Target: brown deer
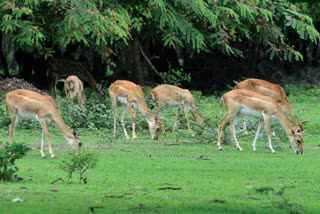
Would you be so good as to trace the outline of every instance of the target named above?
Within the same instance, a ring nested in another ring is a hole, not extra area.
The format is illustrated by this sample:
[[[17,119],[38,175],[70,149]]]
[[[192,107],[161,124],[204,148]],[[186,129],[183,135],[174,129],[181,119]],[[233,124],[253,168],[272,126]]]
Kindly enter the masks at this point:
[[[64,79],[71,75],[75,75],[76,76],[83,81],[84,84],[88,84],[92,89],[96,91],[97,94],[100,101],[100,102],[105,103],[105,96],[103,91],[100,86],[93,77],[90,72],[89,67],[79,62],[74,60],[57,58],[53,58],[48,61],[48,72],[52,79],[51,86],[49,86],[53,89],[53,93],[56,94],[56,87],[58,80],[58,79],[62,78]]]
[[[42,128],[41,152],[41,157],[45,158],[44,147],[44,136],[46,136],[50,154],[53,159],[55,156],[52,148],[50,135],[47,124],[50,122],[54,123],[63,135],[68,143],[75,148],[79,147],[82,145],[79,137],[69,129],[60,115],[57,110],[52,98],[50,96],[42,95],[36,92],[31,91],[22,89],[17,89],[10,92],[6,94],[6,104],[10,115],[11,121],[9,128],[9,143],[12,144],[14,136],[15,128],[22,119],[33,119],[38,120]]]
[[[296,118],[292,115],[292,111],[291,106],[287,98],[286,94],[284,90],[280,85],[276,84],[264,80],[258,79],[250,78],[239,82],[237,82],[235,88],[238,89],[245,89],[256,92],[263,95],[271,97],[271,98],[285,108],[285,109],[289,114],[291,120],[295,122]],[[246,122],[243,122],[243,128],[247,135],[247,133]]]
[[[117,102],[121,103],[122,109],[120,115],[120,121],[126,138],[129,139],[125,126],[124,121],[124,114],[128,111],[130,115],[132,122],[132,136],[135,140],[137,137],[135,130],[136,114],[136,110],[140,111],[145,118],[148,124],[150,133],[152,139],[157,140],[159,135],[159,131],[161,127],[161,123],[159,119],[155,115],[150,113],[147,105],[144,98],[144,93],[141,87],[132,82],[125,80],[118,80],[110,85],[109,89],[109,93],[112,105],[112,109],[114,118],[114,138],[116,135],[116,106]]]
[[[198,124],[204,124],[204,118],[200,114],[196,107],[193,96],[189,90],[180,88],[173,85],[163,84],[154,88],[150,92],[153,100],[155,100],[156,104],[154,111],[155,114],[159,114],[163,107],[167,106],[172,107],[176,107],[177,109],[175,120],[172,132],[175,132],[176,127],[179,117],[180,113],[180,109],[183,109],[185,117],[187,121],[188,130],[193,137],[195,134],[190,125],[189,116],[189,111],[190,111]],[[162,130],[166,136],[166,132],[162,124]]]
[[[220,104],[220,109],[224,103],[227,110],[225,117],[219,122],[218,127],[218,134],[217,145],[219,150],[222,150],[221,143],[221,138],[222,130],[226,123],[230,121],[230,132],[233,137],[237,149],[238,148],[241,152],[242,150],[236,137],[234,128],[240,116],[244,116],[259,117],[259,122],[258,129],[255,136],[253,144],[253,150],[256,151],[256,141],[261,127],[263,122],[264,122],[268,140],[269,147],[273,154],[275,151],[272,146],[270,132],[270,121],[271,117],[277,118],[284,129],[289,139],[291,147],[295,150],[297,154],[303,153],[303,143],[304,141],[302,136],[303,130],[302,126],[305,122],[300,123],[297,127],[291,126],[285,115],[282,111],[280,105],[273,99],[268,96],[262,95],[256,92],[244,89],[235,89],[225,94],[221,97]]]
[[[84,91],[83,85],[82,81],[76,76],[72,75],[65,80],[64,84],[65,92],[67,99],[72,106],[73,104],[74,99],[77,95],[78,97],[78,104],[80,105],[84,105],[86,101]]]

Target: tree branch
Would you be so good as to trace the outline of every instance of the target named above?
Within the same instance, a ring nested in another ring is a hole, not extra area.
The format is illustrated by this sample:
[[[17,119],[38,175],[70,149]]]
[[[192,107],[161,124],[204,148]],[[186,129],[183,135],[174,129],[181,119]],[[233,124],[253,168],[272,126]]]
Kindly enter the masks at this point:
[[[139,47],[140,51],[144,58],[147,62],[151,68],[155,73],[155,74],[161,78],[162,83],[166,83],[166,82],[165,78],[161,75],[152,63],[146,55],[143,49],[142,48],[140,43],[139,42]]]

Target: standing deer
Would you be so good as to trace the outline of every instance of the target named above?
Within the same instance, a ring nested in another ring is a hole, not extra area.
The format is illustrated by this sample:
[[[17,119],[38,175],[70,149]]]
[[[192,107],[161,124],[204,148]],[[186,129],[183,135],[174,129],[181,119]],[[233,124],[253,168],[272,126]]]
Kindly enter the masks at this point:
[[[132,136],[135,140],[137,137],[135,130],[136,122],[136,110],[140,111],[145,118],[148,124],[150,133],[152,139],[156,140],[158,139],[159,131],[161,127],[161,123],[159,119],[155,115],[150,113],[147,105],[144,98],[144,93],[141,87],[132,82],[125,80],[118,80],[110,85],[109,89],[109,93],[112,105],[112,109],[114,118],[114,138],[116,135],[116,106],[117,102],[121,102],[122,109],[120,115],[120,121],[126,138],[129,139],[125,126],[124,121],[124,114],[128,111],[130,115],[132,122]]]
[[[69,103],[73,105],[73,103],[75,96],[78,96],[78,104],[80,105],[84,105],[86,101],[84,93],[84,89],[82,81],[76,76],[72,75],[65,80],[64,85],[65,92],[67,99],[69,102]]]
[[[285,115],[282,111],[280,105],[270,97],[262,95],[258,93],[244,89],[235,89],[225,94],[221,97],[220,104],[220,109],[224,103],[227,110],[225,117],[219,122],[218,127],[218,134],[217,145],[219,150],[222,150],[221,143],[221,138],[222,130],[226,123],[230,121],[230,132],[233,137],[237,149],[238,148],[241,152],[242,150],[236,137],[235,130],[235,126],[240,116],[244,116],[259,117],[259,122],[258,129],[255,136],[253,143],[253,150],[256,151],[256,141],[261,127],[263,122],[264,122],[268,140],[269,147],[273,154],[275,151],[272,146],[271,138],[270,133],[270,121],[271,117],[277,118],[284,129],[289,139],[291,147],[296,149],[296,154],[303,153],[303,143],[304,141],[302,136],[303,128],[301,122],[298,127],[291,126]]]
[[[6,104],[10,115],[11,121],[9,128],[9,143],[12,144],[14,136],[15,128],[22,119],[33,119],[37,120],[40,124],[42,128],[41,150],[40,151],[42,159],[45,157],[44,148],[44,136],[46,136],[50,154],[53,159],[55,156],[52,148],[50,135],[47,124],[50,122],[54,123],[63,135],[68,143],[73,147],[80,147],[81,143],[80,138],[68,128],[64,121],[58,112],[52,98],[48,96],[42,95],[36,92],[31,91],[22,89],[17,89],[10,92],[6,94]]]
[[[283,106],[288,113],[292,121],[296,122],[296,118],[292,115],[292,111],[291,106],[287,98],[286,94],[284,90],[280,85],[276,84],[264,80],[258,79],[250,78],[237,83],[236,84],[235,88],[238,89],[245,89],[256,92],[263,95],[271,97],[274,101],[278,102],[281,106]],[[246,124],[247,123],[243,122],[243,127],[245,132],[247,133]]]
[[[254,91],[263,95],[271,97],[273,99],[280,104],[285,107],[285,108],[290,114],[292,110],[291,106],[287,98],[286,94],[284,90],[280,85],[276,84],[263,80],[250,78],[237,83],[236,84],[236,89],[245,89],[249,90]]]
[[[51,77],[52,81],[50,86],[53,90],[53,94],[56,95],[56,86],[59,78],[66,78],[71,75],[74,75],[81,79],[84,83],[89,85],[96,93],[101,103],[105,103],[105,96],[103,91],[90,72],[90,71],[89,67],[84,64],[74,60],[58,58],[53,58],[48,61],[48,73]]]
[[[180,113],[180,109],[183,109],[185,117],[187,121],[187,124],[189,132],[193,137],[195,134],[191,128],[189,118],[189,111],[190,111],[198,124],[203,124],[204,118],[200,115],[195,104],[194,99],[190,91],[186,89],[183,89],[173,85],[162,84],[152,89],[150,93],[151,93],[152,99],[156,102],[156,106],[154,110],[154,114],[159,114],[163,107],[167,106],[172,107],[176,107],[177,109],[175,120],[172,132],[175,132],[176,127],[179,117]],[[162,124],[162,130],[166,136],[166,132]]]

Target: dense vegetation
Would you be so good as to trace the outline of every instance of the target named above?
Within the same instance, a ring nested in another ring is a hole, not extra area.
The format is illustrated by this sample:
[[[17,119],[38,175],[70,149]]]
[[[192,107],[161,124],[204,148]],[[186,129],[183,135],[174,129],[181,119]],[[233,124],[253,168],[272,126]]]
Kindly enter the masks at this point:
[[[319,3],[315,1],[267,0],[218,0],[206,1],[202,0],[182,1],[178,0],[174,1],[155,0],[143,1],[85,1],[71,0],[50,1],[44,0],[12,1],[4,0],[0,5],[0,28],[3,45],[1,51],[1,62],[4,72],[3,76],[9,76],[17,72],[25,79],[40,85],[39,78],[43,81],[45,77],[47,60],[52,58],[61,57],[82,61],[89,66],[91,72],[102,81],[107,81],[120,78],[130,79],[140,84],[147,82],[164,82],[166,73],[174,69],[187,74],[196,71],[201,68],[205,74],[206,78],[219,79],[223,84],[231,82],[229,71],[237,78],[244,76],[262,75],[266,78],[271,77],[264,71],[273,66],[272,73],[285,72],[282,60],[291,62],[304,60],[312,69],[317,68],[319,55],[317,43],[320,39],[320,35],[316,27],[319,22]],[[279,60],[281,64],[274,68],[273,63]],[[214,78],[214,74],[224,75],[220,78]],[[203,64],[209,68],[202,68]]]

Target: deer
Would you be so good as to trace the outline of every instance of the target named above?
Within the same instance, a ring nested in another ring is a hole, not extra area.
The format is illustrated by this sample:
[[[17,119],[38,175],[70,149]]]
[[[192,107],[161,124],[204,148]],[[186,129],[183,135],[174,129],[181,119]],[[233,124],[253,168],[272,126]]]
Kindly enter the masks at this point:
[[[271,138],[270,133],[270,118],[277,118],[285,131],[290,142],[291,147],[295,150],[296,154],[303,154],[303,144],[304,140],[302,136],[303,130],[304,132],[303,126],[304,122],[299,123],[298,126],[291,126],[280,106],[275,100],[268,96],[262,95],[256,92],[244,89],[236,89],[231,91],[230,91],[223,95],[220,100],[220,110],[224,104],[227,110],[227,111],[224,117],[218,124],[218,133],[217,144],[218,150],[222,150],[221,143],[221,137],[223,128],[227,122],[230,122],[230,132],[232,136],[236,146],[236,148],[242,151],[242,149],[236,137],[235,130],[235,126],[240,116],[245,116],[258,117],[259,119],[258,129],[255,136],[253,143],[253,151],[256,151],[256,141],[261,127],[263,122],[264,122],[268,140],[268,146],[272,153],[276,153],[272,146]]]
[[[124,80],[117,80],[110,85],[108,89],[111,102],[114,119],[114,126],[113,137],[116,137],[116,106],[119,101],[122,107],[120,115],[120,120],[123,131],[126,138],[129,139],[129,137],[125,127],[124,120],[124,116],[127,111],[129,112],[132,122],[132,138],[136,140],[137,136],[135,131],[136,123],[136,116],[137,110],[140,111],[145,118],[147,122],[149,127],[149,131],[153,140],[158,140],[159,135],[159,131],[162,125],[160,119],[150,112],[145,100],[143,91],[141,87],[130,81]]]
[[[22,119],[33,119],[37,120],[40,124],[42,129],[42,135],[40,153],[42,158],[45,158],[44,147],[44,136],[46,137],[49,151],[51,158],[56,158],[52,148],[50,134],[48,128],[48,123],[52,122],[58,129],[63,135],[66,140],[71,147],[76,148],[80,148],[82,144],[80,139],[78,135],[70,130],[58,112],[54,103],[52,97],[28,90],[22,89],[16,89],[11,91],[6,94],[6,103],[8,111],[10,115],[11,120],[11,124],[9,126],[9,144],[12,144],[16,127]]]
[[[58,58],[53,58],[48,61],[47,71],[47,75],[51,77],[51,80],[50,87],[53,91],[52,94],[56,95],[56,86],[58,82],[59,78],[66,78],[71,75],[75,75],[76,76],[82,80],[84,84],[88,84],[96,93],[101,103],[105,103],[105,96],[100,84],[98,84],[90,72],[90,70],[88,66],[84,64],[74,60]]]
[[[292,121],[296,121],[295,117],[292,114],[292,109],[290,104],[287,98],[286,94],[284,90],[280,85],[276,84],[264,80],[258,79],[250,78],[239,82],[237,82],[235,88],[238,89],[245,89],[249,90],[254,91],[263,95],[268,96],[275,100],[277,102],[282,106],[283,106],[290,116]],[[243,121],[243,128],[246,134],[248,134],[245,121],[244,123]]]
[[[199,112],[196,106],[192,93],[187,89],[183,89],[177,86],[165,84],[162,84],[152,89],[150,92],[152,99],[156,102],[156,106],[153,111],[157,116],[165,106],[177,108],[175,120],[173,127],[172,132],[175,133],[177,122],[179,118],[180,114],[180,110],[183,109],[185,118],[186,118],[187,122],[188,129],[191,136],[195,136],[195,132],[191,128],[189,118],[189,110],[197,123],[201,125],[204,123],[204,119]],[[167,134],[162,124],[162,130],[165,135]]]
[[[81,80],[76,76],[74,75],[70,75],[72,76],[68,76],[64,83],[64,87],[66,96],[68,101],[72,106],[74,101],[75,96],[78,96],[78,104],[80,105],[84,105],[86,101],[85,97],[83,84]]]

